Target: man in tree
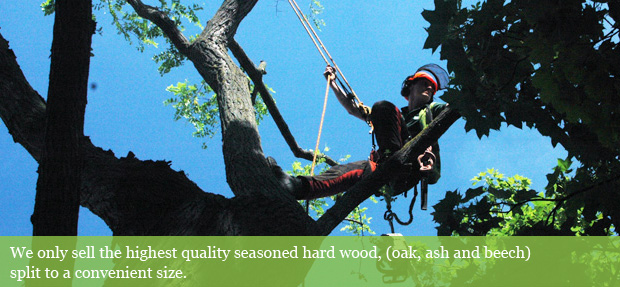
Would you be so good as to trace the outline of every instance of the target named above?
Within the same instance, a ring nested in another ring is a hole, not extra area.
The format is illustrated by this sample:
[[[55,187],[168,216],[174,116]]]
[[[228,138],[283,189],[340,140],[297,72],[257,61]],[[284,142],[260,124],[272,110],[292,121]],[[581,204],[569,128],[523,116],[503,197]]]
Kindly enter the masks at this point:
[[[374,104],[372,109],[362,104],[356,103],[351,95],[347,94],[335,81],[335,71],[329,65],[323,75],[330,80],[331,87],[339,101],[350,114],[372,125],[379,149],[372,151],[369,159],[336,166],[318,176],[304,176],[292,177],[282,171],[272,158],[269,159],[274,173],[280,180],[285,190],[291,193],[298,199],[312,199],[333,195],[347,190],[363,178],[373,172],[376,168],[404,145],[408,139],[414,137],[424,129],[447,105],[433,102],[433,97],[438,89],[444,89],[448,81],[448,76],[445,70],[434,64],[428,64],[418,69],[414,74],[407,77],[403,82],[401,89],[401,94],[408,102],[407,106],[399,109],[392,103],[388,101],[380,101]],[[414,164],[406,165],[402,172],[393,176],[390,186],[393,191],[393,195],[397,195],[408,190],[423,178],[430,184],[436,183],[440,175],[439,147],[436,142],[418,157],[418,165]]]

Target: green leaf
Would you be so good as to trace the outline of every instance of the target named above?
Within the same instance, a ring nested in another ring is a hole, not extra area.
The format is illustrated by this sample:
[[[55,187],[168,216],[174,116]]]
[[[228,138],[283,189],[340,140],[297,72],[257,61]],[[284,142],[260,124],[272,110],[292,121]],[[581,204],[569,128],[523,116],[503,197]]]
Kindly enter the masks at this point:
[[[560,172],[565,173],[567,173],[570,168],[572,162],[569,156],[566,160],[558,159],[558,167],[560,168]]]
[[[47,0],[41,4],[40,7],[41,7],[44,14],[46,16],[53,14],[55,11],[55,0]]]

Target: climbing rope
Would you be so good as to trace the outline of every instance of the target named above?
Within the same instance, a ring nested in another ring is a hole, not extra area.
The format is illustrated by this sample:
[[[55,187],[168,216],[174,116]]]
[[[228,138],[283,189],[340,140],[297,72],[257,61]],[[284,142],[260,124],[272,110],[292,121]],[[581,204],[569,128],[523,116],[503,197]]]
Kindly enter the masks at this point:
[[[324,103],[320,122],[319,130],[318,134],[315,148],[314,153],[311,170],[311,176],[314,176],[314,170],[316,163],[316,159],[319,152],[319,146],[322,129],[324,121],[324,118],[326,110],[329,91],[330,86],[332,79],[331,77],[328,77],[327,81],[327,85],[324,99]]]
[[[326,64],[334,67],[337,73],[340,74],[346,85],[345,87],[340,79],[337,79],[345,91],[349,95],[361,105],[362,103],[359,99],[346,79],[346,78],[327,49],[314,29],[313,29],[306,16],[302,13],[300,8],[295,0],[287,0],[310,38],[319,52]],[[329,90],[331,82],[335,80],[328,76],[322,114],[315,148],[313,158],[311,170],[311,176],[313,176],[316,163],[317,156],[319,152],[320,137],[321,137],[328,97]]]
[[[391,233],[395,233],[394,225],[393,220],[395,220],[401,225],[405,226],[410,225],[413,221],[413,207],[415,203],[418,193],[417,188],[417,184],[414,188],[414,195],[410,204],[408,212],[409,216],[409,220],[405,222],[401,221],[397,215],[397,214],[392,211],[391,200],[391,195],[388,199],[387,195],[385,198],[386,204],[386,211],[384,214],[384,220],[388,221],[389,225],[390,225]]]
[[[346,78],[325,46],[318,35],[312,27],[307,18],[301,11],[295,0],[287,0],[295,12],[302,25],[311,39],[327,65],[333,66],[344,81],[354,99],[361,105],[362,101],[358,98],[356,94],[348,82]],[[326,58],[325,53],[327,56]]]

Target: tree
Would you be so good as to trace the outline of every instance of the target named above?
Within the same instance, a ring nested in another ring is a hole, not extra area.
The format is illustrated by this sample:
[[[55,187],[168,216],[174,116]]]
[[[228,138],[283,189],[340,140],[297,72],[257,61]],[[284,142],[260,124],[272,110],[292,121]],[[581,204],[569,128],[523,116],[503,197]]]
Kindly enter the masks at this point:
[[[618,186],[620,182],[618,167],[620,163],[618,103],[620,93],[618,77],[618,58],[619,8],[617,1],[513,1],[493,0],[463,8],[460,1],[435,0],[435,11],[426,10],[423,15],[431,24],[425,46],[434,50],[440,47],[442,59],[448,60],[448,68],[454,73],[453,86],[443,97],[456,107],[467,120],[466,129],[475,130],[479,136],[488,135],[490,129],[499,129],[502,123],[521,128],[524,124],[551,138],[553,145],[560,144],[569,152],[569,158],[560,161],[552,174],[546,175],[549,182],[543,195],[525,187],[499,188],[491,183],[485,191],[481,188],[468,190],[464,197],[452,191],[436,208],[435,219],[441,223],[440,234],[484,234],[506,222],[506,217],[497,214],[522,214],[533,204],[538,207],[542,201],[553,202],[553,207],[548,214],[507,233],[528,234],[580,234],[603,235],[617,230],[620,223]],[[460,218],[476,218],[479,227],[462,228]],[[575,171],[570,168],[574,159],[579,163]]]
[[[91,43],[91,37],[94,32],[95,25],[92,19],[91,1],[80,1],[76,3],[61,0],[56,3],[56,13],[52,59],[46,119],[45,143],[41,155],[35,210],[32,218],[34,235],[77,235],[79,203],[79,192],[83,157],[80,142],[83,136],[84,115],[85,111]]]
[[[387,172],[396,168],[413,154],[417,154],[437,139],[458,116],[455,112],[447,112],[423,134],[414,140],[370,178],[361,182],[341,199],[316,222],[310,218],[292,196],[281,192],[263,153],[257,129],[248,78],[227,53],[229,48],[240,58],[234,39],[237,27],[257,1],[226,0],[198,37],[191,42],[184,36],[174,20],[157,8],[145,5],[140,1],[129,0],[137,14],[157,25],[168,38],[180,55],[189,59],[206,82],[217,95],[227,181],[236,197],[228,199],[218,195],[204,192],[182,173],[173,171],[166,161],[140,161],[131,154],[123,158],[116,158],[113,153],[94,146],[87,138],[82,138],[81,147],[85,157],[85,163],[82,174],[81,203],[103,219],[116,235],[274,235],[278,234],[299,235],[326,235],[364,200],[370,196],[388,180]],[[15,141],[23,145],[37,161],[41,159],[46,103],[27,83],[6,41],[2,39],[1,54],[3,72],[0,99],[0,113]],[[257,86],[262,86],[260,80],[253,77],[253,64],[243,66]],[[268,98],[268,94],[261,91],[261,97]]]

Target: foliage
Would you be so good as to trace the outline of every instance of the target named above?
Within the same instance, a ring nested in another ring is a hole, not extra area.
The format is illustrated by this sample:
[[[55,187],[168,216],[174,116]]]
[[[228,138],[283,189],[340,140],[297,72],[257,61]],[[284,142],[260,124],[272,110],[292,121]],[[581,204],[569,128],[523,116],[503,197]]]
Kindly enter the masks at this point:
[[[467,120],[466,130],[474,129],[479,136],[488,135],[489,129],[499,129],[502,122],[521,128],[523,124],[537,128],[541,134],[551,137],[553,145],[560,143],[573,155],[583,162],[597,161],[602,158],[612,158],[620,153],[620,96],[620,56],[617,36],[620,28],[617,22],[619,8],[613,2],[576,0],[565,1],[547,0],[543,1],[521,0],[514,1],[492,0],[466,8],[461,7],[461,1],[451,0],[435,0],[435,11],[424,10],[423,17],[430,22],[425,48],[436,50],[441,46],[441,58],[447,60],[448,69],[453,73],[452,87],[443,98],[459,110]]]
[[[93,6],[97,10],[101,10],[105,9],[111,15],[118,34],[123,35],[126,40],[132,45],[136,39],[137,50],[144,52],[147,46],[159,47],[158,41],[164,40],[166,47],[164,51],[153,56],[153,60],[160,65],[158,69],[161,75],[168,73],[171,69],[182,65],[187,58],[177,50],[159,27],[149,21],[138,16],[136,12],[132,9],[128,12],[123,9],[127,3],[125,0],[102,0]],[[202,10],[201,6],[197,4],[187,5],[182,4],[180,0],[172,0],[170,4],[165,0],[158,0],[159,4],[158,9],[168,15],[181,31],[185,31],[184,21],[194,25],[202,30],[203,26],[195,12]],[[196,37],[190,37],[192,40]]]
[[[441,223],[439,234],[487,234],[499,230],[506,234],[523,234],[527,229],[534,234],[607,234],[620,224],[620,196],[618,189],[620,158],[620,59],[619,32],[620,5],[617,1],[555,0],[534,1],[530,0],[489,0],[466,8],[458,0],[435,0],[435,10],[426,10],[421,14],[430,23],[425,48],[439,50],[452,74],[451,86],[442,98],[458,110],[466,119],[466,130],[475,130],[480,138],[492,129],[499,129],[503,122],[520,128],[524,125],[538,130],[542,135],[549,136],[553,145],[560,144],[570,153],[547,177],[549,182],[544,193],[529,192],[524,186],[510,188],[487,184],[486,188],[469,189],[464,196],[455,191],[447,193],[446,198],[436,206],[435,220]],[[568,172],[573,160],[577,162],[578,168]],[[455,215],[446,214],[451,209],[457,210]],[[502,210],[502,206],[510,206],[512,210]]]
[[[48,16],[54,13],[55,7],[55,0],[47,0],[40,5],[45,16]]]
[[[163,31],[154,24],[149,21],[138,16],[132,8],[125,12],[124,8],[127,3],[125,0],[102,0],[93,6],[97,10],[106,9],[111,15],[113,19],[113,23],[117,29],[117,33],[124,36],[127,41],[133,43],[132,39],[137,40],[137,48],[142,52],[148,45],[158,47],[158,39],[164,38],[169,46],[173,47],[171,43],[164,37]],[[202,29],[203,27],[195,12],[202,10],[201,6],[197,4],[187,5],[182,4],[180,0],[171,0],[170,4],[165,0],[158,0],[159,4],[158,9],[168,15],[181,31],[185,31],[184,20]],[[176,49],[167,49],[171,51]]]
[[[166,91],[173,93],[174,97],[167,99],[163,104],[170,105],[175,109],[174,119],[177,120],[184,118],[196,128],[192,135],[199,138],[213,137],[219,128],[219,113],[216,96],[212,89],[203,80],[199,85],[191,84],[187,80],[184,82],[178,82],[177,85],[171,85],[167,87]],[[268,112],[266,107],[262,99],[258,98],[255,104],[257,122],[259,123]],[[206,142],[203,142],[203,148],[207,148]]]
[[[574,188],[576,181],[570,175],[570,161],[558,160],[558,164],[553,173],[548,175],[550,182],[544,194],[530,189],[531,182],[528,178],[518,175],[507,177],[493,169],[482,172],[472,179],[475,185],[479,184],[483,186],[467,190],[464,196],[456,191],[447,193],[446,197],[434,206],[433,219],[439,223],[438,235],[493,235],[497,236],[506,235],[611,235],[614,228],[608,216],[604,216],[604,212],[589,213],[593,211],[584,205],[585,190],[572,192],[569,196],[564,196],[566,188]]]
[[[184,82],[180,82],[176,85],[171,85],[165,90],[172,93],[176,96],[164,101],[164,105],[171,105],[175,110],[174,120],[178,120],[184,118],[193,125],[196,130],[193,135],[200,138],[207,137],[213,137],[219,124],[218,117],[218,108],[215,94],[212,95],[212,89],[202,81],[198,88],[196,85],[190,84],[187,80]],[[203,143],[203,148],[206,148],[206,143]]]
[[[355,235],[374,234],[376,233],[370,228],[372,217],[369,217],[365,214],[367,207],[358,206],[346,217],[344,225],[340,230],[351,233]],[[302,206],[308,207],[308,211],[314,218],[318,218],[322,216],[327,208],[334,202],[338,200],[339,194],[325,198],[320,198],[307,201],[303,200],[299,201]],[[299,161],[295,161],[292,165],[292,170],[288,172],[290,174],[294,176],[311,175],[311,164],[303,165]],[[320,171],[316,174],[319,174],[329,169],[329,167],[323,158],[317,158],[316,168]],[[348,155],[338,161],[341,163],[346,162],[350,156]],[[372,195],[370,198],[371,202],[377,203],[377,201]],[[330,150],[326,146],[322,153],[326,153]]]
[[[318,0],[312,0],[310,3],[310,13],[309,17],[313,22],[314,26],[321,31],[321,27],[326,25],[325,21],[322,19],[317,17],[322,13],[323,13],[324,7]]]

